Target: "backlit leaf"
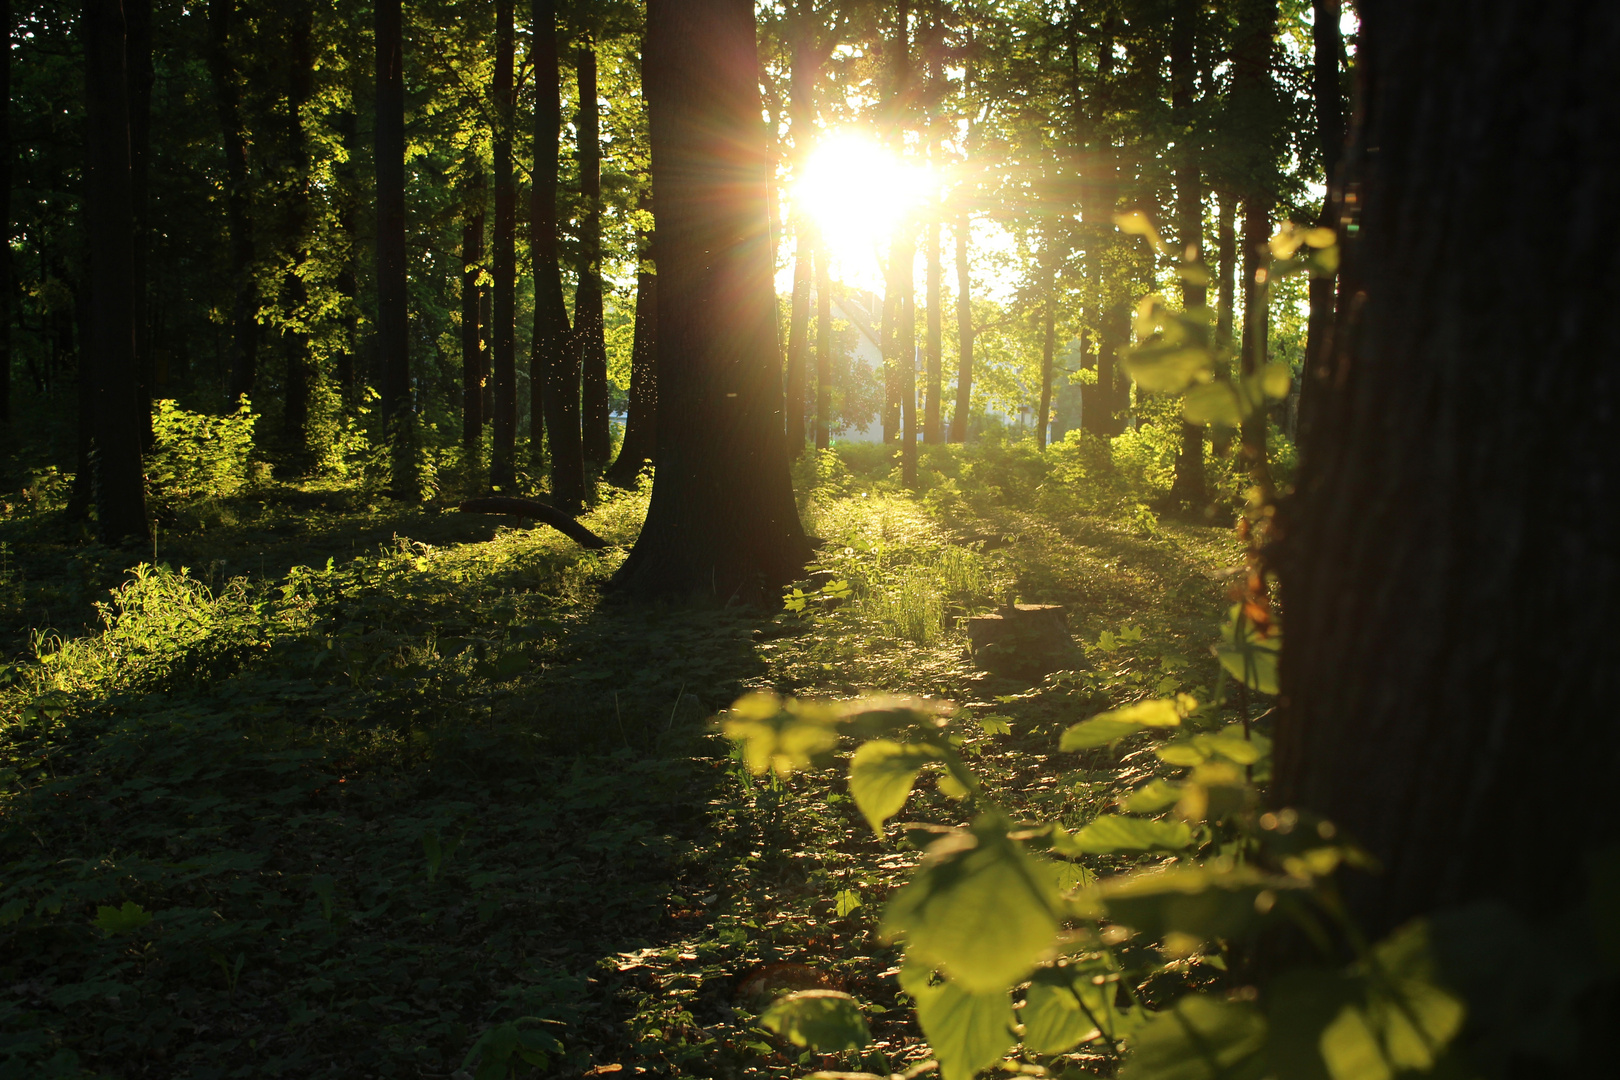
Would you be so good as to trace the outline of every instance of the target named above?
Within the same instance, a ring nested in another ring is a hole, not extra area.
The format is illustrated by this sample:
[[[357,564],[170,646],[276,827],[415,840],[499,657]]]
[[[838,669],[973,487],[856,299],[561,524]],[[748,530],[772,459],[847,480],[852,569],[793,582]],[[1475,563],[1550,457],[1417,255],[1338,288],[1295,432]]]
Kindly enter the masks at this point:
[[[971,1080],[980,1071],[998,1062],[1016,1042],[1013,1027],[1016,1021],[1007,989],[973,992],[950,980],[929,986],[927,977],[914,969],[910,974],[902,973],[902,987],[915,998],[918,1018],[924,1034],[941,1065],[943,1080]]]
[[[1151,814],[1159,812],[1175,804],[1181,797],[1181,786],[1159,779],[1155,779],[1135,792],[1126,800],[1125,807],[1130,812],[1140,814]]]
[[[1136,1036],[1134,1049],[1119,1074],[1122,1080],[1256,1080],[1266,1074],[1262,1053],[1266,1032],[1266,1018],[1251,1004],[1240,1002],[1227,1002],[1201,994],[1182,998],[1172,1008],[1156,1015]]]
[[[850,995],[830,990],[816,989],[796,992],[779,999],[760,1017],[760,1025],[795,1044],[823,1054],[863,1048],[871,1041],[868,1025],[857,1002]]]
[[[920,769],[942,757],[940,749],[928,744],[902,744],[887,740],[873,740],[862,745],[853,756],[849,770],[849,787],[858,807],[875,832],[881,836],[884,822],[904,807]]]
[[[1191,834],[1187,825],[1180,821],[1167,822],[1144,818],[1115,815],[1102,815],[1080,830],[1073,838],[1074,845],[1081,851],[1092,854],[1109,854],[1125,851],[1179,850],[1191,843]]]
[[[1228,382],[1218,381],[1188,389],[1183,401],[1183,415],[1186,421],[1196,425],[1213,424],[1236,428],[1243,420],[1243,413],[1237,396]]]
[[[118,935],[132,932],[145,926],[151,922],[153,917],[138,904],[127,900],[121,907],[99,906],[94,925],[110,935]]]
[[[1213,647],[1214,654],[1228,673],[1252,689],[1268,694],[1278,694],[1278,659],[1281,643],[1281,633],[1274,626],[1271,633],[1263,637],[1256,634],[1254,626],[1246,619],[1240,619],[1241,607],[1234,604],[1222,628],[1220,641]]]

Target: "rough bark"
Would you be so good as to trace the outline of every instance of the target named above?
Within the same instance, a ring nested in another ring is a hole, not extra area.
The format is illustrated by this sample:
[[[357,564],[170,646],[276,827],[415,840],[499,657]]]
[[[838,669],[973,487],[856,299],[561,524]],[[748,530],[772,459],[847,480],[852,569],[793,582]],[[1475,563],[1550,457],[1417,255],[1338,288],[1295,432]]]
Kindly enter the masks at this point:
[[[951,423],[950,442],[963,443],[967,440],[973,376],[973,359],[974,333],[971,304],[971,267],[969,259],[970,217],[964,210],[958,216],[955,226],[955,257],[957,277],[957,318],[958,364],[956,400]]]
[[[1340,75],[1342,41],[1339,23],[1341,12],[1341,0],[1313,0],[1313,98],[1317,136],[1327,190],[1317,225],[1334,229],[1337,225],[1336,192],[1345,135],[1343,90]],[[1309,308],[1304,368],[1297,383],[1299,424],[1309,426],[1313,397],[1326,378],[1335,318],[1337,281],[1333,276],[1313,277],[1308,286]]]
[[[232,343],[228,379],[228,399],[230,404],[252,394],[256,378],[258,335],[258,296],[253,274],[254,249],[245,135],[242,122],[238,76],[230,49],[230,33],[235,7],[234,0],[208,0],[208,64],[221,132],[221,146],[225,162],[224,190],[231,280],[234,292],[231,317]]]
[[[580,409],[580,380],[577,354],[570,346],[571,334],[563,291],[558,251],[557,181],[561,116],[555,0],[533,0],[531,7],[532,28],[530,53],[537,88],[533,140],[535,159],[531,190],[530,242],[535,286],[531,363],[532,394],[540,395],[549,450],[552,502],[564,510],[577,513],[585,498]]]
[[[1589,770],[1611,769],[1620,752],[1611,704],[1616,659],[1616,464],[1611,431],[1619,400],[1612,321],[1620,274],[1619,100],[1613,92],[1613,58],[1620,49],[1620,6],[1594,0],[1403,3],[1363,4],[1358,127],[1345,172],[1350,237],[1343,270],[1352,304],[1335,339],[1334,366],[1303,455],[1297,495],[1281,507],[1277,561],[1287,615],[1274,799],[1327,814],[1380,860],[1384,872],[1347,880],[1347,904],[1374,937],[1412,916],[1487,898],[1514,904],[1540,932],[1582,897],[1593,844],[1613,845],[1611,790]],[[1496,1062],[1510,1076],[1598,1076],[1610,1066],[1613,999],[1589,1015],[1582,1057],[1559,1066],[1520,1059]]]
[[[86,0],[83,10],[87,104],[85,197],[87,234],[90,252],[89,337],[80,377],[90,391],[91,449],[89,457],[92,497],[97,510],[99,537],[107,544],[148,537],[140,433],[136,418],[140,391],[135,351],[134,236],[124,17],[120,0]]]
[[[753,4],[748,0],[650,0],[644,63],[658,237],[659,463],[646,524],[616,581],[630,595],[770,603],[780,587],[800,574],[809,551],[791,490],[782,416],[783,407],[767,194],[768,162],[758,87]]]
[[[514,55],[515,39],[513,20],[514,0],[496,0],[495,59],[491,93],[494,108],[493,157],[494,221],[491,239],[493,310],[490,332],[493,398],[490,488],[511,494],[515,480],[515,445],[517,421],[515,347],[516,259],[515,255],[516,187],[513,141],[515,117]]]
[[[462,311],[461,336],[463,401],[462,444],[472,463],[480,449],[484,421],[482,403],[486,378],[483,328],[481,324],[481,300],[484,287],[479,283],[483,272],[483,247],[486,211],[483,172],[475,167],[467,182],[464,198],[462,242]]]
[[[1176,130],[1176,242],[1184,261],[1203,267],[1203,187],[1193,129],[1193,112],[1195,83],[1194,48],[1199,0],[1176,0],[1171,45],[1172,122]],[[1183,511],[1202,511],[1209,504],[1204,472],[1204,427],[1182,420],[1180,442],[1169,499],[1173,507]],[[1203,283],[1184,278],[1181,288],[1183,310],[1189,312],[1206,307],[1207,289]]]
[[[575,52],[579,99],[576,123],[578,158],[581,181],[582,214],[574,316],[581,375],[582,423],[582,447],[585,461],[605,465],[611,454],[610,407],[604,329],[601,263],[602,202],[601,191],[601,153],[596,51],[590,38]]]
[[[1244,308],[1240,372],[1249,376],[1265,365],[1268,346],[1268,290],[1264,280],[1275,193],[1273,182],[1275,163],[1270,142],[1275,135],[1267,129],[1274,112],[1273,68],[1275,63],[1277,0],[1243,0],[1238,9],[1238,25],[1233,44],[1233,96],[1244,139],[1243,151],[1248,175],[1243,196],[1242,253]],[[1267,454],[1268,411],[1260,408],[1241,423],[1240,452],[1253,484],[1269,493],[1271,484]]]

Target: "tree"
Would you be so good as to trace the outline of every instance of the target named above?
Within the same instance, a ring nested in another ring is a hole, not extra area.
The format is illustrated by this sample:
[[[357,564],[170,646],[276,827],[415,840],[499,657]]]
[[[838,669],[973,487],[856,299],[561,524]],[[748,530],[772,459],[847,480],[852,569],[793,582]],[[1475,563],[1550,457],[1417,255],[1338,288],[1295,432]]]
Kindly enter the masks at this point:
[[[93,424],[91,463],[93,493],[101,539],[108,544],[148,537],[137,408],[139,391],[135,348],[134,241],[124,15],[121,0],[86,0],[83,12],[87,111],[85,195],[91,270],[88,350],[81,378],[90,392],[89,417]]]
[[[615,580],[630,595],[766,602],[799,573],[810,553],[791,490],[786,449],[767,196],[768,164],[760,105],[753,4],[747,0],[650,0],[643,67],[651,133],[654,204],[658,233],[658,468],[646,524]]]
[[[462,246],[462,313],[461,336],[462,358],[462,444],[470,456],[476,454],[481,446],[483,423],[482,398],[487,375],[485,368],[486,357],[481,316],[483,261],[483,244],[485,224],[485,189],[482,168],[475,161],[470,167],[464,195]]]
[[[1203,185],[1194,138],[1194,44],[1199,6],[1197,0],[1177,0],[1171,37],[1172,121],[1175,129],[1176,183],[1176,240],[1182,260],[1203,272]],[[1209,503],[1204,474],[1204,427],[1181,420],[1181,439],[1170,495],[1171,504],[1184,511],[1201,510]],[[1183,310],[1189,313],[1206,307],[1207,287],[1196,271],[1183,277],[1181,289]]]
[[[12,152],[10,136],[10,103],[12,36],[10,0],[0,0],[0,22],[4,31],[4,57],[0,59],[0,228],[8,239],[0,253],[0,425],[9,424],[11,417],[11,329],[13,318],[13,299],[12,249],[9,241],[12,225],[11,196],[12,170]]]
[[[582,400],[582,444],[585,461],[600,465],[607,462],[611,454],[610,408],[603,312],[601,141],[596,49],[592,32],[586,31],[575,55],[579,99],[576,126],[581,199],[580,238],[574,324],[580,360]]]
[[[578,355],[570,346],[571,334],[563,292],[558,250],[557,180],[561,116],[555,0],[533,0],[531,7],[531,57],[536,85],[533,145],[535,157],[531,195],[531,248],[535,286],[531,364],[531,381],[543,407],[550,454],[551,496],[559,508],[575,512],[584,503],[585,489],[580,410],[580,381]]]
[[[1336,226],[1333,191],[1337,182],[1345,135],[1343,91],[1340,74],[1342,40],[1339,23],[1341,11],[1340,0],[1314,0],[1312,29],[1313,51],[1312,85],[1317,141],[1327,189],[1317,226],[1331,229]],[[1307,342],[1304,369],[1298,381],[1300,420],[1308,425],[1311,393],[1305,388],[1319,385],[1326,375],[1335,315],[1335,277],[1319,274],[1310,280]]]
[[[235,11],[234,0],[208,0],[208,63],[225,161],[224,188],[231,280],[234,291],[231,313],[232,335],[228,396],[230,404],[253,393],[256,376],[258,335],[257,290],[252,270],[254,254],[246,142],[242,120],[238,76],[230,44],[230,34]],[[382,78],[382,58],[379,52],[379,86]],[[377,13],[379,27],[384,16],[381,5]],[[403,225],[403,208],[401,200],[401,229]],[[381,0],[385,7],[391,0]]]
[[[631,377],[624,438],[618,456],[606,475],[610,482],[628,487],[635,482],[644,466],[655,459],[657,442],[656,425],[657,384],[656,347],[657,320],[656,313],[657,276],[654,272],[652,237],[643,232],[640,247],[641,261],[638,267],[631,365]],[[643,195],[643,209],[651,210],[650,198]]]
[[[1348,905],[1373,937],[1415,915],[1487,898],[1509,902],[1540,929],[1581,901],[1594,844],[1613,845],[1607,785],[1569,782],[1571,760],[1614,763],[1619,731],[1609,714],[1616,566],[1612,529],[1617,460],[1609,443],[1617,403],[1611,301],[1620,277],[1620,180],[1613,167],[1620,101],[1612,92],[1612,56],[1620,41],[1620,6],[1588,0],[1494,0],[1490,3],[1366,4],[1358,60],[1360,125],[1343,171],[1344,277],[1355,304],[1344,313],[1293,498],[1280,507],[1276,559],[1287,614],[1274,800],[1324,813],[1380,860],[1384,872],[1349,882]],[[1591,1002],[1588,1059],[1556,1068],[1502,1061],[1510,1075],[1601,1075],[1613,999]],[[1546,811],[1546,792],[1558,792],[1554,828]]]
[[[1239,371],[1245,376],[1254,376],[1264,365],[1268,347],[1269,315],[1264,277],[1276,191],[1274,175],[1280,119],[1272,73],[1276,48],[1277,0],[1239,0],[1237,27],[1232,49],[1232,109],[1236,115],[1245,170],[1242,224],[1242,280],[1244,305]],[[1267,492],[1271,486],[1267,442],[1269,419],[1266,409],[1255,409],[1242,422],[1240,433],[1242,458],[1255,484]]]
[[[494,224],[492,236],[493,320],[490,333],[493,401],[490,483],[493,489],[511,493],[515,476],[514,453],[517,421],[515,355],[516,260],[515,245],[516,184],[513,151],[516,100],[514,77],[515,33],[513,23],[513,0],[496,0],[495,64],[492,92],[494,108]]]
[[[967,437],[973,378],[973,356],[974,334],[971,304],[971,265],[969,259],[969,214],[964,210],[959,213],[954,226],[955,260],[958,281],[957,288],[958,369],[957,378],[957,395],[950,428],[950,442],[964,443]]]

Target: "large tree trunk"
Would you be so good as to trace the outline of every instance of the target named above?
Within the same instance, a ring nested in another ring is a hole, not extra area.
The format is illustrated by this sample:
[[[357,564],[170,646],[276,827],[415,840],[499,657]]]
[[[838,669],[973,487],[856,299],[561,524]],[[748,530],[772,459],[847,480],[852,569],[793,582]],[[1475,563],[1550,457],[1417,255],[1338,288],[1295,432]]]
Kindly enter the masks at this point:
[[[1178,152],[1176,163],[1176,242],[1185,261],[1203,265],[1203,191],[1195,141],[1192,137],[1195,76],[1194,47],[1200,0],[1177,0],[1171,42],[1172,123],[1177,133]],[[1181,437],[1170,494],[1170,504],[1182,511],[1203,511],[1209,503],[1204,474],[1204,427],[1180,421]],[[1206,307],[1207,290],[1203,282],[1184,277],[1181,288],[1183,310],[1187,312]]]
[[[290,5],[286,55],[289,67],[286,126],[288,171],[282,203],[289,263],[283,282],[284,302],[296,320],[308,322],[303,310],[307,301],[307,290],[300,271],[308,255],[309,211],[309,157],[302,125],[303,113],[313,93],[315,55],[313,51],[313,7],[310,0],[301,0]],[[311,465],[308,425],[311,396],[315,379],[308,331],[294,329],[285,335],[286,357],[285,401],[283,432],[294,469],[301,472]]]
[[[1262,275],[1267,265],[1272,211],[1276,195],[1270,180],[1276,168],[1270,144],[1275,135],[1267,127],[1275,117],[1273,75],[1278,0],[1243,0],[1238,6],[1238,23],[1233,42],[1233,105],[1246,129],[1244,154],[1249,181],[1243,196],[1243,271],[1244,309],[1240,371],[1244,376],[1255,374],[1266,362],[1269,331],[1269,288]],[[1269,412],[1260,407],[1242,422],[1240,430],[1241,453],[1253,483],[1266,493],[1271,489],[1267,443]]]
[[[1089,103],[1087,126],[1090,147],[1086,155],[1089,177],[1082,190],[1083,216],[1091,228],[1086,260],[1094,301],[1092,316],[1098,342],[1096,387],[1093,405],[1083,407],[1083,426],[1100,435],[1111,436],[1119,433],[1118,413],[1128,404],[1129,388],[1120,386],[1119,351],[1128,343],[1130,298],[1110,255],[1119,247],[1113,221],[1119,196],[1118,157],[1112,138],[1102,125],[1102,118],[1108,113],[1112,96],[1110,84],[1115,64],[1114,46],[1117,35],[1117,17],[1108,13],[1099,22],[1095,60],[1098,87]]]
[[[828,250],[824,242],[818,244],[814,257],[816,273],[817,321],[817,394],[815,442],[817,449],[828,449],[830,445],[833,336],[831,310],[831,283]]]
[[[935,444],[942,442],[942,290],[941,225],[936,215],[928,224],[926,242],[926,384],[925,388],[926,400],[923,428],[924,443]]]
[[[795,206],[793,214],[796,250],[791,300],[786,377],[786,429],[790,456],[797,457],[802,453],[805,440],[805,377],[808,358],[809,301],[816,243],[814,224],[802,206]],[[789,16],[792,37],[790,65],[790,107],[794,165],[801,174],[807,162],[813,137],[814,50],[810,37],[812,27],[806,13],[790,9]]]
[[[531,248],[535,286],[531,364],[532,395],[538,393],[543,410],[550,454],[550,481],[552,501],[561,509],[577,513],[585,498],[580,408],[580,379],[577,353],[570,347],[571,335],[562,284],[558,250],[557,181],[561,116],[555,0],[533,0],[531,7],[532,32],[530,53],[537,87],[533,139],[535,158],[531,192]]]
[[[376,0],[375,17],[376,75],[375,161],[377,222],[376,259],[378,317],[376,335],[381,381],[381,420],[391,452],[392,487],[398,496],[411,496],[415,485],[410,443],[412,406],[408,346],[407,272],[404,192],[405,152],[403,56],[401,0]]]
[[[86,0],[82,18],[86,51],[87,139],[85,198],[91,272],[89,338],[80,377],[92,393],[93,448],[90,457],[93,495],[101,540],[108,544],[147,537],[140,432],[136,419],[139,394],[135,349],[134,242],[124,16],[120,0]]]
[[[484,288],[479,282],[483,272],[483,243],[485,227],[485,186],[482,172],[475,163],[464,192],[462,244],[462,313],[461,336],[463,400],[462,443],[472,465],[478,464],[476,455],[480,452],[484,419],[482,405],[486,377],[484,341],[481,322],[481,301]]]
[[[515,237],[516,186],[513,153],[513,126],[515,122],[514,59],[515,36],[513,22],[514,0],[496,0],[495,61],[491,92],[494,106],[493,157],[494,189],[494,224],[492,238],[493,316],[490,334],[493,400],[490,483],[492,490],[514,495],[516,426],[515,319],[516,285]]]
[[[0,23],[4,29],[4,56],[0,58],[0,235],[11,236],[11,188],[12,156],[9,117],[11,61],[11,17],[10,0],[0,0]],[[14,310],[12,253],[10,243],[0,245],[0,425],[9,424],[11,417],[11,328]]]
[[[616,581],[633,595],[771,602],[778,589],[800,573],[810,550],[798,518],[788,473],[767,194],[768,165],[757,80],[758,66],[752,0],[650,0],[644,66],[649,115],[658,251],[659,462],[647,521]]]
[[[637,293],[631,363],[631,385],[629,389],[625,436],[617,458],[606,475],[610,482],[627,487],[634,484],[644,466],[656,458],[656,438],[657,369],[656,364],[656,298],[657,280],[651,234],[643,233],[638,237],[641,263],[637,277]],[[651,199],[644,195],[641,202],[643,209],[651,210]]]
[[[597,59],[593,40],[589,38],[576,51],[576,70],[580,96],[576,124],[583,210],[581,221],[580,253],[574,315],[580,362],[582,397],[582,444],[585,461],[605,465],[611,456],[610,401],[606,359],[601,258],[602,209],[600,124],[597,78]]]
[[[232,341],[228,380],[228,402],[233,406],[242,396],[251,396],[255,386],[258,339],[258,294],[253,275],[254,245],[249,207],[250,197],[245,134],[242,123],[238,77],[230,50],[230,32],[235,0],[209,0],[208,11],[209,50],[208,62],[221,131],[221,145],[226,163],[224,188],[231,280],[234,293],[231,317]]]
[[[152,352],[148,283],[148,228],[151,97],[154,83],[151,0],[124,0],[129,108],[132,218],[134,240],[132,274],[135,311],[135,336],[137,391],[134,403],[136,423],[144,450],[152,442],[151,407],[158,378]]]
[[[1612,306],[1620,281],[1620,181],[1613,155],[1620,138],[1620,98],[1613,92],[1613,58],[1620,49],[1620,6],[1595,0],[1515,0],[1413,4],[1383,1],[1362,5],[1360,130],[1345,165],[1346,285],[1352,297],[1304,454],[1297,495],[1280,510],[1278,565],[1287,618],[1273,798],[1326,814],[1378,858],[1384,872],[1346,881],[1348,906],[1372,936],[1420,913],[1491,897],[1515,905],[1537,929],[1554,926],[1582,896],[1593,846],[1614,844],[1609,776],[1620,747],[1614,716],[1617,463],[1612,444],[1618,393]],[[1612,999],[1588,1014],[1587,1057],[1560,1068],[1501,1061],[1508,1076],[1602,1076],[1611,1064]],[[1594,937],[1614,912],[1592,908]]]
[[[972,390],[974,333],[971,304],[971,267],[969,259],[970,217],[965,210],[958,215],[955,227],[955,257],[957,277],[957,316],[958,364],[956,400],[951,422],[950,441],[963,444],[967,439]]]
[[[1340,28],[1341,0],[1313,0],[1313,93],[1318,140],[1327,190],[1317,225],[1330,228],[1338,226],[1334,197],[1345,135],[1343,91],[1340,74],[1341,36]],[[1337,280],[1332,276],[1318,276],[1309,281],[1309,309],[1304,367],[1297,384],[1299,424],[1308,427],[1313,398],[1327,376],[1335,316]]]

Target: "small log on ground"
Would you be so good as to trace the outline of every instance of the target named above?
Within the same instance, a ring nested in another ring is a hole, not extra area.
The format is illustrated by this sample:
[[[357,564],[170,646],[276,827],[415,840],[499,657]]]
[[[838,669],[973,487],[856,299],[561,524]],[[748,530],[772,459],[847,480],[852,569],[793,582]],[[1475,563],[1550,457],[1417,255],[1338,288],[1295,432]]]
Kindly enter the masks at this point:
[[[459,512],[505,515],[531,519],[555,528],[587,549],[604,549],[608,543],[562,511],[550,505],[531,498],[506,496],[491,496],[463,501],[457,508]]]
[[[1003,606],[994,614],[975,616],[966,621],[972,659],[980,667],[999,675],[1036,680],[1051,672],[1084,666],[1083,655],[1073,642],[1066,623],[1066,610],[1062,605],[1017,604]]]

